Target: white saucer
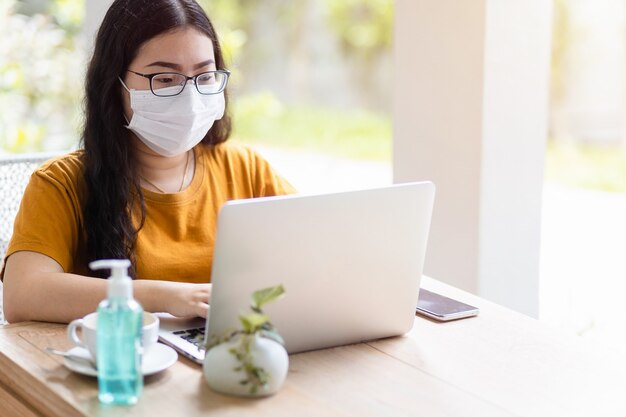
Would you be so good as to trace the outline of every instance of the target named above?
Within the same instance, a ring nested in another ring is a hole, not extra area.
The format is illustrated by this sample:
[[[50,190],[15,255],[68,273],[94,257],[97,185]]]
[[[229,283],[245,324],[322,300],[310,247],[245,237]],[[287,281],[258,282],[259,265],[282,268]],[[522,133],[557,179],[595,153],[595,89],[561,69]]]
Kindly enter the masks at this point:
[[[175,363],[178,359],[178,355],[176,351],[170,347],[160,343],[155,343],[143,358],[142,365],[142,375],[147,376],[157,373],[166,369]],[[72,371],[89,376],[97,377],[97,372],[96,368],[88,363],[88,361],[78,360],[72,358],[64,357],[63,361],[65,366]],[[79,347],[74,347],[67,352],[78,357],[91,360],[91,355],[85,348]]]

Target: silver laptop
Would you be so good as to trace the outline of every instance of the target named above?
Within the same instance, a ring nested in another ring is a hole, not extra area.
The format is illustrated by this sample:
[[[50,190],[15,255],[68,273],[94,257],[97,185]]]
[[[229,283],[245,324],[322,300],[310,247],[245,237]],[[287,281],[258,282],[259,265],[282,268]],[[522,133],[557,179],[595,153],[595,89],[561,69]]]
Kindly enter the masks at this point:
[[[238,315],[249,312],[250,297],[255,290],[282,284],[286,292],[285,296],[264,308],[284,340],[288,352],[292,353],[405,334],[413,325],[429,230],[435,190],[432,182],[418,182],[371,189],[319,195],[296,195],[231,201],[225,204],[219,213],[212,274],[213,284],[209,319],[184,320],[161,314],[160,339],[196,362],[201,362],[204,356],[203,342],[238,327]]]

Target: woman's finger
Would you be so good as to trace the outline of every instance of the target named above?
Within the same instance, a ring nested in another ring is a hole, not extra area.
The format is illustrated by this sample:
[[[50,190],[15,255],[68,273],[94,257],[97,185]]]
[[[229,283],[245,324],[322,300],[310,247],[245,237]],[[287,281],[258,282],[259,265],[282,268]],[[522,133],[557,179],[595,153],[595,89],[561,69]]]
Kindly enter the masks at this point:
[[[210,306],[206,303],[202,302],[196,304],[195,314],[200,317],[207,318],[209,307]]]

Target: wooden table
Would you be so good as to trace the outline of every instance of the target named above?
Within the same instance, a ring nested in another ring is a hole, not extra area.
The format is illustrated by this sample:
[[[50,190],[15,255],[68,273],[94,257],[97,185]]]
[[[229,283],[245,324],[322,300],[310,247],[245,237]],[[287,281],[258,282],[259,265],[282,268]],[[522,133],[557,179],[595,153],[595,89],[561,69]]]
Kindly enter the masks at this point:
[[[417,316],[412,331],[406,336],[294,355],[290,357],[289,375],[281,391],[273,397],[255,400],[228,397],[212,392],[204,381],[200,367],[182,358],[168,370],[146,379],[144,391],[138,404],[132,407],[102,406],[97,399],[97,380],[69,372],[62,364],[62,359],[44,352],[45,347],[69,348],[63,325],[31,322],[0,327],[0,417],[61,416],[65,417],[82,416],[358,416],[479,416],[626,416],[626,360],[615,352],[576,337],[565,335],[532,319],[425,277],[423,287],[481,307],[479,317],[441,324]]]

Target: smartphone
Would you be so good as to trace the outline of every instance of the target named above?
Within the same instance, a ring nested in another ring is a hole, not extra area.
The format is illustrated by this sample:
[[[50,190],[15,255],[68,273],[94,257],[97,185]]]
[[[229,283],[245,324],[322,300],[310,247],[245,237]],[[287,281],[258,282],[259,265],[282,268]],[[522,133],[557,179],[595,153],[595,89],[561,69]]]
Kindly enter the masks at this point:
[[[416,309],[416,313],[420,314],[439,321],[447,321],[470,317],[478,315],[479,309],[475,307],[452,299],[424,289],[420,289],[418,301]]]

